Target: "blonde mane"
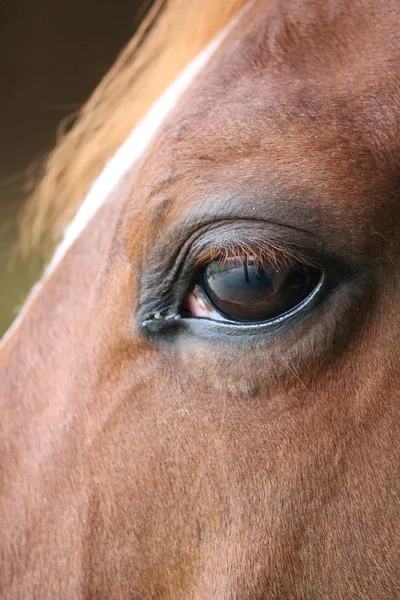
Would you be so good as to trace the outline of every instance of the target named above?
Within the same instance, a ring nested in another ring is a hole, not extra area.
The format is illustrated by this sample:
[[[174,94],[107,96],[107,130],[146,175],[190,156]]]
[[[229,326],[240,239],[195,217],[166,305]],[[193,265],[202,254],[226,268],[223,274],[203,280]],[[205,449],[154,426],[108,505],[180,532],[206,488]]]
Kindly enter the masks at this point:
[[[60,238],[65,227],[72,219],[90,186],[110,158],[150,107],[191,59],[203,49],[205,45],[219,33],[239,10],[246,4],[248,0],[156,0],[136,33],[80,112],[79,118],[72,129],[61,139],[47,160],[43,177],[28,201],[21,219],[22,247],[26,250],[44,243],[44,247],[53,246]]]

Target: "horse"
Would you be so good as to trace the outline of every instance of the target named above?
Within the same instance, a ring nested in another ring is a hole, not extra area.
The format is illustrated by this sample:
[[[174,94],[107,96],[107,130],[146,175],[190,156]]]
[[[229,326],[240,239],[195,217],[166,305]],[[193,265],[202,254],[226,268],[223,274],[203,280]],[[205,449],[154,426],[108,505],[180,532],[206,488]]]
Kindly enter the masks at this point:
[[[2,344],[0,353],[1,393],[0,595],[2,599],[317,600],[393,600],[400,595],[399,487],[400,389],[399,341],[400,105],[399,3],[395,0],[174,0],[156,2],[137,33],[82,111],[79,120],[54,151],[24,220],[34,244],[41,238],[60,241],[52,260]]]

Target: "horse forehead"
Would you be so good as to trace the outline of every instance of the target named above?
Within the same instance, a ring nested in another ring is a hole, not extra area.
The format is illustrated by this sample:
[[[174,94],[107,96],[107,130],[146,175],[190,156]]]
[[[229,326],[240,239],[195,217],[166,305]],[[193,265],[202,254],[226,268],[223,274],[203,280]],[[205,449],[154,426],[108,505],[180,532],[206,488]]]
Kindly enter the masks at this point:
[[[264,2],[257,2],[242,20],[239,36],[237,31],[225,42],[210,66],[191,89],[162,130],[144,163],[141,175],[151,188],[153,198],[161,191],[161,205],[166,209],[165,197],[186,197],[182,192],[185,186],[208,184],[217,180],[224,185],[224,177],[231,184],[259,168],[287,178],[292,174],[310,184],[317,171],[322,185],[330,184],[332,193],[346,191],[350,183],[360,199],[371,185],[371,171],[376,176],[378,185],[384,185],[384,176],[375,169],[377,157],[380,153],[389,177],[390,159],[397,154],[399,123],[393,123],[397,100],[398,75],[390,71],[393,54],[393,36],[389,35],[384,13],[365,12],[367,2],[336,2],[337,12],[326,13],[319,2],[288,1],[269,10]],[[384,94],[386,105],[381,102]]]
[[[360,1],[338,0],[329,12],[324,3],[304,0],[287,0],[268,8],[268,3],[258,2],[245,16],[241,28],[242,36],[227,39],[206,75],[194,86],[172,122],[174,129],[168,131],[168,141],[177,153],[183,144],[172,144],[176,140],[190,140],[190,146],[184,149],[184,153],[201,151],[207,143],[216,142],[215,153],[221,152],[220,140],[225,152],[231,148],[257,147],[257,143],[265,136],[282,142],[288,128],[306,131],[310,125],[323,136],[345,134],[354,142],[355,133],[364,136],[365,145],[375,136],[377,118],[388,143],[390,135],[396,144],[399,135],[393,129],[393,114],[399,112],[398,88],[400,84],[399,38],[392,25],[400,18],[400,4],[389,2],[390,8],[368,0]]]

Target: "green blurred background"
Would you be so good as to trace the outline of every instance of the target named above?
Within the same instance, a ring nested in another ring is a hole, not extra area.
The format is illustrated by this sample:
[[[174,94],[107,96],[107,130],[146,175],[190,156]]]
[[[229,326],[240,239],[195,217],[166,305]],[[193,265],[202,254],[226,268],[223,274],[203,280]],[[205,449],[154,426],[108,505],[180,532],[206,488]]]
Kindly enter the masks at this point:
[[[33,257],[27,262],[22,261],[17,250],[17,216],[26,196],[27,170],[40,161],[53,146],[58,123],[81,107],[94,88],[113,63],[120,50],[130,38],[149,4],[149,0],[39,0],[0,0],[0,337],[13,320],[19,307],[41,272],[41,263],[38,257]]]

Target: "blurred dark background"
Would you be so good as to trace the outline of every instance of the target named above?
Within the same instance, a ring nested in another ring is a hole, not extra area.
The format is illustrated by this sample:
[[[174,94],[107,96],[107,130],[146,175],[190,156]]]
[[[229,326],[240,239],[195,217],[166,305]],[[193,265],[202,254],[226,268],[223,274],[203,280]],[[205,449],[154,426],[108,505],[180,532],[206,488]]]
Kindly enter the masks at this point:
[[[37,278],[41,267],[39,260],[22,261],[17,252],[17,215],[26,196],[25,187],[29,171],[54,146],[57,128],[61,121],[78,110],[113,63],[122,48],[132,36],[150,3],[148,0],[39,0],[0,0],[0,337],[14,318],[16,310]]]

